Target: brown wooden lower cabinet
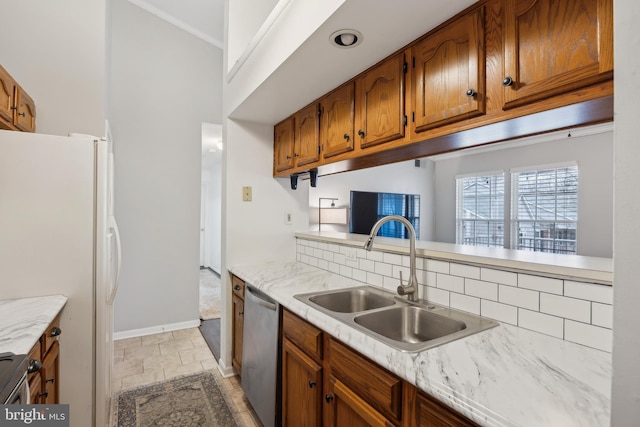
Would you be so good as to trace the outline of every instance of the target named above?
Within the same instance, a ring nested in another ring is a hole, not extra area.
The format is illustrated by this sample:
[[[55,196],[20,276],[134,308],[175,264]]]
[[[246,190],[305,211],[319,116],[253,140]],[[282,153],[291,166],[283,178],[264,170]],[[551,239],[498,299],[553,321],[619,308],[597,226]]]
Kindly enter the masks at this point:
[[[473,427],[477,424],[413,386],[299,317],[284,309],[282,331],[282,426],[337,426],[352,427],[365,426],[430,427]]]
[[[59,343],[57,338],[61,333],[59,326],[59,315],[49,326],[44,333],[36,343],[29,354],[30,360],[37,362],[40,366],[39,370],[29,374],[28,379],[30,390],[30,402],[33,404],[55,404],[59,403],[59,383],[60,379],[59,370]]]

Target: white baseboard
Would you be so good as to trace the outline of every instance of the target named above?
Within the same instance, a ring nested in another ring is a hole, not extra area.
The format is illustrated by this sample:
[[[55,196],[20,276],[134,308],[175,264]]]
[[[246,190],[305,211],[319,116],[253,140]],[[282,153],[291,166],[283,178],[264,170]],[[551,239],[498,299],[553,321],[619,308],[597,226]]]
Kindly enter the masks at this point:
[[[113,337],[114,341],[117,340],[138,337],[179,330],[192,328],[200,326],[200,319],[194,320],[150,327],[124,331],[114,332]]]
[[[228,378],[233,376],[236,375],[234,370],[232,366],[227,366],[223,359],[221,358],[218,362],[218,369],[221,374],[223,378]]]

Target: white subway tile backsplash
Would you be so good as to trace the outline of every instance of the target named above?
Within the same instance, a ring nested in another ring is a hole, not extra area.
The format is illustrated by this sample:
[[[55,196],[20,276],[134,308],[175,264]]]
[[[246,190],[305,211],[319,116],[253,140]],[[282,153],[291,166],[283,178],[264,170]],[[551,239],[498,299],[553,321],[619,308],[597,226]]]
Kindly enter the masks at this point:
[[[359,259],[359,265],[358,263],[360,269],[370,272],[374,272],[375,270],[375,262],[370,260],[364,259]]]
[[[465,279],[465,294],[477,297],[494,301],[497,301],[498,297],[498,285],[495,283],[471,279]]]
[[[613,309],[612,305],[610,305],[593,302],[591,303],[592,307],[592,317],[591,324],[611,329],[613,325]]]
[[[587,301],[573,298],[564,297],[556,295],[541,293],[540,296],[540,312],[567,318],[581,322],[590,323],[591,319],[591,310],[590,303]]]
[[[559,279],[537,276],[526,274],[518,274],[518,287],[554,294],[563,295],[563,281]]]
[[[449,306],[449,298],[450,292],[430,286],[425,286],[423,292],[424,298],[427,300],[440,305]]]
[[[344,265],[340,265],[340,275],[350,278],[352,277],[352,272],[354,270],[350,267]]]
[[[370,272],[367,272],[367,283],[373,286],[383,287],[384,276]]]
[[[392,253],[385,253],[387,252],[383,253],[383,262],[396,265],[402,265],[402,256],[398,254]]]
[[[453,308],[472,313],[480,316],[480,298],[465,295],[452,292],[450,294],[450,306]]]
[[[481,316],[487,317],[495,320],[513,325],[517,325],[518,317],[517,307],[482,299],[481,302]]]
[[[426,270],[431,271],[438,273],[449,274],[449,267],[450,263],[448,262],[437,260],[430,259],[426,259],[424,266]]]
[[[539,293],[534,291],[512,287],[505,285],[500,285],[498,292],[498,301],[504,303],[528,309],[535,311],[539,311]]]
[[[460,293],[464,293],[464,278],[455,276],[451,276],[446,274],[437,273],[437,277],[436,282],[438,288],[445,289],[451,291]]]
[[[498,270],[487,268],[481,268],[481,280],[501,284],[513,286],[517,286],[517,274],[515,273]]]
[[[367,272],[359,269],[353,269],[352,274],[352,278],[359,281],[367,283]]]
[[[447,306],[584,345],[610,352],[612,335],[612,312],[613,292],[611,286],[565,280],[444,261],[418,257],[416,261],[419,297],[441,305]],[[362,248],[337,244],[297,239],[296,258],[299,262],[314,266],[373,286],[377,286],[395,293],[400,282],[398,273],[402,272],[405,285],[409,278],[409,256],[381,251],[366,251]]]
[[[465,264],[450,263],[450,274],[455,276],[459,276],[472,279],[480,279],[480,268],[475,266],[463,265]]]
[[[387,276],[391,276],[393,271],[393,268],[391,264],[389,264],[381,262],[375,262],[374,272],[381,275]]]
[[[564,334],[563,322],[562,318],[520,308],[518,311],[518,326],[548,335],[550,335],[562,339]]]
[[[577,282],[565,280],[564,289],[564,295],[572,297],[609,304],[613,304],[613,290],[611,286],[598,284]]]
[[[569,320],[565,320],[565,334],[564,339],[572,342],[602,350],[610,353],[612,349],[612,330]]]

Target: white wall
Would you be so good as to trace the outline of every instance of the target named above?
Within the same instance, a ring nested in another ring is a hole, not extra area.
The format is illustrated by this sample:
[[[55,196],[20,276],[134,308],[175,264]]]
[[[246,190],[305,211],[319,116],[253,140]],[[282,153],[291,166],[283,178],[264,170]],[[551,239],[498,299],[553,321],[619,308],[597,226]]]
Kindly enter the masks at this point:
[[[214,153],[207,153],[203,154],[202,165],[202,183],[205,187],[205,193],[202,201],[204,209],[204,249],[205,255],[204,266],[210,268],[219,274],[221,271],[221,219],[222,211],[221,198],[222,194],[221,173],[222,166],[221,162],[222,158],[222,153],[218,151]]]
[[[434,232],[433,222],[434,214],[434,165],[432,161],[423,159],[420,167],[416,167],[414,160],[366,169],[318,177],[317,187],[309,189],[310,225],[310,230],[318,230],[317,215],[318,201],[320,197],[337,197],[336,207],[350,207],[350,190],[363,191],[414,194],[420,194],[420,240],[433,240]],[[349,225],[342,225],[322,224],[322,231],[331,231],[348,232]],[[322,207],[330,207],[330,201],[323,200]]]
[[[114,140],[115,168],[115,212],[119,222],[123,252],[121,282],[115,305],[115,331],[119,333],[188,322],[198,322],[199,241],[201,173],[201,122],[221,123],[221,98],[222,54],[220,50],[123,0],[114,0],[112,14],[110,117]]]
[[[442,242],[455,243],[455,211],[456,205],[455,178],[456,174],[478,173],[503,170],[508,174],[510,168],[555,164],[570,161],[577,161],[579,166],[578,249],[578,255],[612,257],[613,237],[613,133],[608,131],[597,135],[567,137],[565,132],[556,140],[515,148],[504,149],[477,154],[465,154],[444,160],[436,160],[435,165],[435,216],[436,229],[435,239]]]
[[[615,154],[614,281],[614,321],[612,411],[611,426],[618,427],[637,425],[640,415],[640,371],[637,364],[640,359],[640,336],[636,326],[640,324],[640,287],[638,281],[640,274],[640,264],[637,257],[640,252],[640,199],[638,195],[640,147],[637,134],[640,103],[638,97],[640,90],[640,60],[637,55],[629,55],[640,43],[640,33],[636,27],[640,16],[640,3],[633,1],[614,1],[615,38],[615,66],[614,99],[615,122],[614,141]]]
[[[1,3],[4,17],[0,30],[0,38],[3,42],[0,51],[0,62],[36,102],[36,129],[38,133],[65,135],[71,132],[103,136],[104,132],[105,106],[105,0],[88,1],[82,0],[63,0],[52,2],[48,0],[36,0],[27,2],[15,0],[6,0]]]

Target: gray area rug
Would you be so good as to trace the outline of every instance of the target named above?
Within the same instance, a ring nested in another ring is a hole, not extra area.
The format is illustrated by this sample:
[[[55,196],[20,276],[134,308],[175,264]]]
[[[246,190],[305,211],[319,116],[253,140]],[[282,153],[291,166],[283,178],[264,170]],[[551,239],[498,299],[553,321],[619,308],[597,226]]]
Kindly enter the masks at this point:
[[[206,371],[201,373],[180,377],[165,381],[120,392],[114,396],[115,406],[115,419],[113,425],[117,427],[217,427],[230,427],[239,425],[235,414],[230,407],[222,385],[218,383],[218,378],[213,371]]]

